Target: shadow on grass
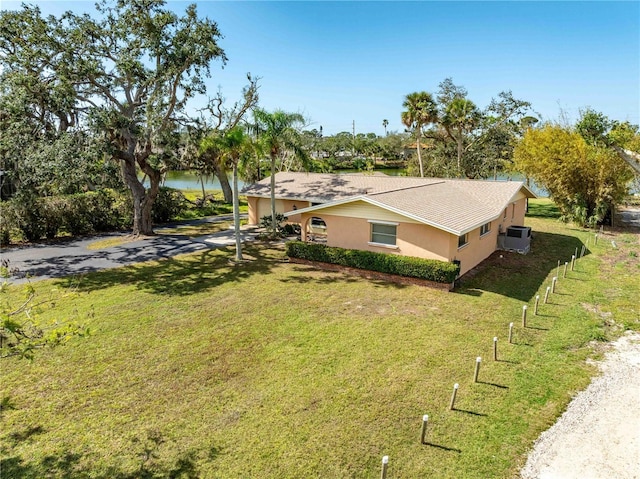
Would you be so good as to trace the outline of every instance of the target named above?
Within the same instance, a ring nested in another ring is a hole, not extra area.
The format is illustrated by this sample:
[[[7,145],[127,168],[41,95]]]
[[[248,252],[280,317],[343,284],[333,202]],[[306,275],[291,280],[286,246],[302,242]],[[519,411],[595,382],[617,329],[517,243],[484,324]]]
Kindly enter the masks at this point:
[[[451,452],[455,452],[460,454],[462,451],[459,449],[436,444],[429,442],[424,442],[423,445],[436,448],[447,451]]]
[[[230,247],[211,249],[195,253],[148,262],[86,274],[80,277],[68,278],[62,281],[69,283],[79,283],[80,290],[91,291],[124,284],[132,284],[141,290],[156,294],[174,296],[184,296],[206,291],[226,283],[243,281],[255,275],[267,275],[279,261],[279,252],[267,246],[250,246],[244,247],[243,252],[248,261],[240,263],[232,263],[236,248]]]
[[[501,385],[494,383],[483,381],[478,381],[478,384],[482,384],[487,385],[498,388],[503,389],[509,389],[509,387],[507,386]],[[503,362],[505,362],[504,360]]]
[[[453,408],[452,411],[460,412],[463,413],[475,416],[482,417],[488,417],[488,415],[484,413],[477,412],[469,410],[466,410],[458,408]]]
[[[92,465],[87,463],[88,456],[70,451],[65,451],[55,455],[48,455],[37,461],[28,462],[18,455],[5,454],[0,463],[0,468],[3,477],[18,479],[39,479],[43,477],[58,477],[82,479],[144,479],[173,478],[196,479],[201,477],[198,465],[199,459],[197,454],[191,451],[183,453],[172,461],[163,461],[159,459],[161,455],[165,441],[161,434],[152,432],[142,439],[133,439],[131,447],[131,454],[138,459],[138,467],[132,471],[125,471],[117,466],[107,466],[104,470],[96,471]],[[219,450],[214,447],[208,451],[207,460],[214,460],[219,454]]]
[[[551,233],[534,231],[530,253],[523,255],[513,252],[497,251],[475,268],[461,278],[453,292],[473,296],[479,296],[484,292],[491,292],[526,302],[531,301],[538,292],[549,274],[556,269],[558,260],[562,262],[570,259],[576,248],[581,249],[583,243],[576,237]]]
[[[285,283],[297,283],[304,284],[308,283],[325,284],[334,284],[338,282],[349,284],[358,283],[364,280],[370,283],[383,287],[401,289],[406,288],[406,285],[382,280],[370,279],[366,279],[360,276],[337,271],[325,270],[308,266],[294,266],[293,271],[301,273],[300,275],[290,275],[281,281]],[[321,277],[315,277],[304,274],[307,273],[326,273]]]

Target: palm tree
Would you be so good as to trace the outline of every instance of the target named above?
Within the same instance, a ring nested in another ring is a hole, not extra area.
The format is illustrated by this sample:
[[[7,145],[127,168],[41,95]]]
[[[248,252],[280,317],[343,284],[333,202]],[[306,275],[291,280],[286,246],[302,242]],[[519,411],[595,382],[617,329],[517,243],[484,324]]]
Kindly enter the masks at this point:
[[[271,113],[260,109],[254,111],[255,118],[260,132],[260,140],[265,148],[269,153],[271,164],[271,175],[270,184],[271,194],[272,234],[275,234],[277,225],[276,220],[275,193],[275,184],[276,162],[277,158],[285,151],[289,151],[305,165],[309,164],[310,162],[308,153],[303,149],[304,141],[300,132],[299,128],[304,125],[304,117],[298,113],[288,113],[281,110],[276,110]]]
[[[218,138],[218,145],[222,152],[222,156],[226,161],[224,166],[231,166],[233,173],[233,206],[234,228],[236,247],[236,261],[240,261],[243,259],[242,254],[240,232],[239,195],[238,184],[238,166],[243,156],[248,154],[252,146],[250,137],[246,135],[241,127],[237,126],[225,132],[222,136]]]
[[[407,95],[403,103],[403,108],[407,109],[401,113],[401,121],[409,130],[414,130],[416,137],[416,143],[418,159],[420,171],[420,176],[424,178],[424,170],[422,161],[420,140],[422,135],[422,126],[437,122],[437,106],[431,94],[423,91],[424,92],[415,92]]]
[[[389,122],[387,119],[383,119],[382,125],[383,125],[385,132],[385,136],[387,136],[387,129]]]
[[[462,176],[462,157],[464,150],[464,146],[465,136],[476,127],[480,119],[480,113],[475,104],[470,100],[463,98],[454,98],[447,106],[442,120],[442,124],[448,136],[456,142],[457,150],[457,167],[458,175]]]

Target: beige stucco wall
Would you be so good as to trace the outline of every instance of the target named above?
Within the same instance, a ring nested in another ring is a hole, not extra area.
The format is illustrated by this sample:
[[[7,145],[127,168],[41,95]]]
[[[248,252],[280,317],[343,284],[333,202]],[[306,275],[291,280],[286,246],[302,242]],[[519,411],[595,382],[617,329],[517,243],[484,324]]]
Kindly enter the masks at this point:
[[[312,217],[318,217],[323,219],[326,225],[327,245],[331,246],[410,256],[447,261],[450,259],[450,234],[427,225],[416,223],[407,223],[398,221],[396,236],[396,246],[387,246],[370,244],[371,224],[368,220],[391,221],[402,219],[397,217],[384,219],[379,217],[365,218],[357,218],[328,214],[322,212],[306,213],[302,215],[303,235],[303,240],[306,240],[305,231],[305,226]]]
[[[506,207],[506,218],[504,213],[491,222],[491,231],[480,237],[480,227],[468,232],[468,244],[458,249],[458,236],[413,220],[364,202],[355,202],[300,215],[304,242],[306,223],[313,217],[320,217],[326,222],[327,245],[331,246],[380,252],[447,261],[460,260],[461,275],[466,273],[493,253],[497,247],[497,237],[501,226],[503,230],[512,225],[524,225],[526,201],[522,194]],[[381,246],[370,243],[370,220],[397,222],[396,247]]]
[[[484,260],[495,251],[497,246],[498,220],[491,221],[490,231],[484,235],[480,236],[480,227],[469,232],[467,237],[468,243],[460,248],[458,248],[458,237],[451,234],[451,250],[453,253],[451,259],[460,261],[460,275],[464,274]]]
[[[499,225],[502,225],[502,231],[506,231],[506,227],[514,225],[519,226],[524,226],[524,219],[526,211],[526,198],[521,192],[505,209],[498,219]]]
[[[248,221],[250,225],[257,225],[262,217],[271,214],[271,205],[270,198],[262,198],[247,196],[248,208]],[[276,199],[276,213],[284,213],[298,209],[302,209],[310,206],[310,202],[306,201]],[[293,215],[287,219],[287,222],[294,223],[300,223],[300,215]]]
[[[451,250],[453,253],[451,260],[456,260],[460,261],[461,270],[460,275],[464,274],[477,265],[493,253],[497,247],[497,237],[501,227],[504,232],[508,226],[517,225],[524,225],[524,219],[526,207],[526,199],[523,195],[519,195],[519,197],[509,204],[503,213],[495,220],[491,222],[491,227],[490,232],[480,237],[480,227],[468,233],[468,242],[465,246],[458,248],[458,237],[451,235]]]

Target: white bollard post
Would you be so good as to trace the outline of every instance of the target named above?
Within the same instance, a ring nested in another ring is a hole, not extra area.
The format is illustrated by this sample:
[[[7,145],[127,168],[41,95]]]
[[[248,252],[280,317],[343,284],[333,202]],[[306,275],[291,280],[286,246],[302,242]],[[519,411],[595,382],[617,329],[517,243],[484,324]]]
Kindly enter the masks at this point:
[[[381,475],[381,479],[386,479],[387,475],[387,469],[388,465],[389,457],[385,455],[385,456],[382,457],[382,464]]]
[[[527,314],[527,309],[528,309],[527,305],[523,305],[522,310],[522,325],[525,329],[526,328]]]
[[[552,280],[552,287],[551,292],[554,293],[556,292],[557,277],[553,277]]]
[[[512,337],[513,327],[513,323],[512,321],[509,325],[509,328],[508,341],[511,345],[512,342]]]
[[[450,403],[450,405],[449,409],[452,410],[454,409],[455,402],[458,389],[459,388],[459,384],[457,383],[455,383],[453,387],[453,391]]]
[[[495,337],[493,339],[493,357],[494,361],[498,361],[497,356],[498,351],[497,350],[498,339],[499,338]]]
[[[544,299],[544,304],[547,304],[548,302],[548,301],[549,294],[551,287],[547,286]]]
[[[421,444],[425,444],[426,433],[427,429],[427,425],[429,416],[427,414],[423,415],[423,419],[421,433]]]
[[[534,310],[534,315],[537,315],[538,313],[538,309],[540,297],[540,295],[536,295]]]
[[[476,360],[475,368],[474,373],[474,382],[477,383],[478,381],[479,372],[480,368],[481,361],[481,357],[477,357]]]

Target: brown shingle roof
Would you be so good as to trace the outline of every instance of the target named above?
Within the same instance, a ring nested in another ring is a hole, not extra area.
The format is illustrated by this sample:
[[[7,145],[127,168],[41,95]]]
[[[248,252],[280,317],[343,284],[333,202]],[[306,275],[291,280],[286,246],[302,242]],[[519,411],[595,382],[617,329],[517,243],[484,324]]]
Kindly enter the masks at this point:
[[[444,181],[440,179],[434,179],[367,174],[335,174],[280,172],[276,174],[276,189],[275,194],[276,198],[304,200],[316,203],[324,203],[359,195],[363,195],[404,188],[410,186],[417,186]],[[265,178],[259,182],[244,188],[242,192],[248,196],[270,197],[270,178]]]

